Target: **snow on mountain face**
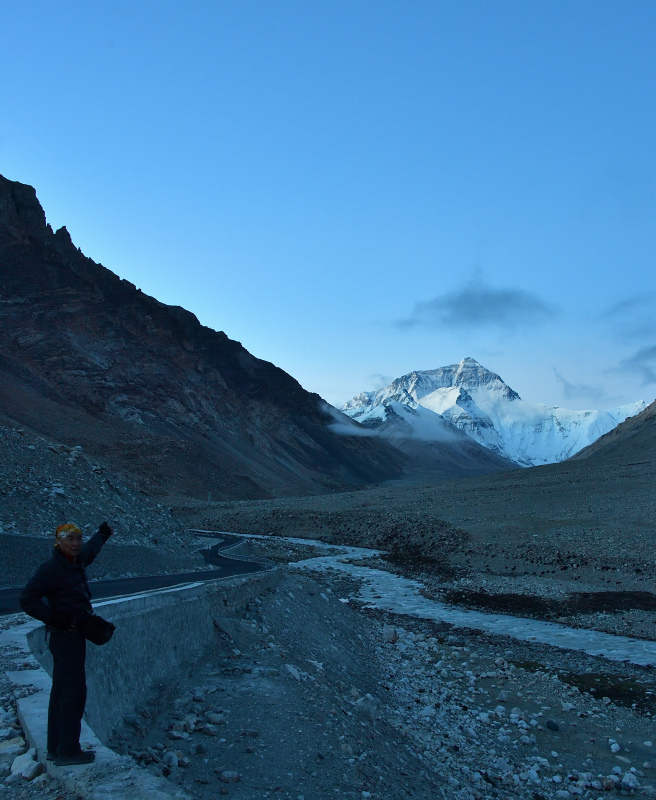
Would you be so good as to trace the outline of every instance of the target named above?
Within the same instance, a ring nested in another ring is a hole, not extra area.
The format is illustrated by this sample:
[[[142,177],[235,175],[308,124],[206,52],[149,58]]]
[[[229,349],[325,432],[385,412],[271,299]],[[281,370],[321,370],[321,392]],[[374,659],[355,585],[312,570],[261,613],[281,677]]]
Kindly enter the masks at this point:
[[[397,379],[384,389],[359,394],[342,407],[344,412],[366,426],[392,435],[413,437],[423,441],[444,440],[460,431],[494,452],[523,466],[532,466],[562,461],[605,434],[629,416],[636,414],[646,406],[642,401],[608,411],[574,411],[525,401],[498,376],[471,358],[466,358],[457,364],[434,370],[416,371]]]

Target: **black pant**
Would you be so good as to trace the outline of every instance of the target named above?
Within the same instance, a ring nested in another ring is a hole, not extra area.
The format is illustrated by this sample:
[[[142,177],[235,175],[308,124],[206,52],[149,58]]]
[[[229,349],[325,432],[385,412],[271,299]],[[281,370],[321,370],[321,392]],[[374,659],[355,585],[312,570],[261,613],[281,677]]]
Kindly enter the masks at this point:
[[[80,752],[80,742],[81,722],[85,706],[87,693],[85,671],[86,639],[76,630],[68,632],[52,632],[49,636],[49,648],[53,658],[53,678],[48,711],[47,747],[49,753],[61,755],[71,755]]]

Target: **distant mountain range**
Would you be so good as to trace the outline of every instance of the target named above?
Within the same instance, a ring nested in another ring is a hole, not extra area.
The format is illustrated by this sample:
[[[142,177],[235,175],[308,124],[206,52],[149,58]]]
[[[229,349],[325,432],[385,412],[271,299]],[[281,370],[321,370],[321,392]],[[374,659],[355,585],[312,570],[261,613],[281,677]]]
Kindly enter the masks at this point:
[[[28,428],[52,441],[83,448],[87,454],[114,471],[129,474],[146,493],[169,499],[183,495],[201,500],[248,499],[342,491],[380,483],[453,478],[563,460],[642,409],[643,403],[608,412],[577,412],[526,403],[496,375],[469,358],[451,367],[408,374],[381,391],[359,394],[340,413],[273,364],[258,359],[224,333],[208,329],[184,308],[162,304],[81,253],[64,227],[53,232],[32,187],[0,177],[0,423]]]
[[[358,394],[341,409],[353,419],[396,444],[404,440],[442,445],[455,442],[462,446],[462,435],[501,458],[519,466],[535,466],[563,461],[594,442],[626,419],[642,411],[646,404],[642,401],[607,411],[574,411],[525,401],[497,375],[472,358],[465,358],[457,364],[426,371],[414,371],[395,380],[384,389]]]

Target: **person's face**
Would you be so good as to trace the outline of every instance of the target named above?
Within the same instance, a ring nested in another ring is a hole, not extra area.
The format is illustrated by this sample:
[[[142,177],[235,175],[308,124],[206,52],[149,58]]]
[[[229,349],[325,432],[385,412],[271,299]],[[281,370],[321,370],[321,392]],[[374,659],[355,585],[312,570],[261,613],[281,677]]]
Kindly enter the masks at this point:
[[[64,554],[75,558],[81,551],[83,539],[82,535],[73,533],[59,539],[58,542],[59,548]]]

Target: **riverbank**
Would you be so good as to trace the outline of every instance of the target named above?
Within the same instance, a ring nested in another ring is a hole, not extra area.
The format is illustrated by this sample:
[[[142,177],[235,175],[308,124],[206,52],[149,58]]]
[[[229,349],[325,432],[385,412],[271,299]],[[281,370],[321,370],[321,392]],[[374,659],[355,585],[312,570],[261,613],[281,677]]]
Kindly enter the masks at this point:
[[[641,797],[653,797],[656,774],[652,743],[656,697],[653,669],[536,642],[415,617],[407,605],[398,612],[374,606],[385,598],[362,575],[312,566],[312,560],[333,557],[335,548],[267,538],[249,542],[250,551],[277,561],[282,571],[281,584],[250,600],[242,611],[217,620],[218,637],[194,668],[136,706],[110,743],[113,749],[196,800],[215,800],[217,794],[241,800],[274,797],[311,800],[406,797],[457,800],[562,798],[580,795],[593,800],[611,790],[632,792]],[[4,790],[6,798],[39,797],[26,784],[9,783]],[[7,707],[12,699],[3,691],[2,704]]]
[[[335,571],[301,572],[294,568],[275,591],[251,603],[243,618],[226,626],[222,645],[161,704],[142,709],[137,727],[126,728],[118,746],[157,774],[165,774],[198,800],[211,800],[218,791],[237,798],[378,798],[403,797],[490,800],[494,798],[558,798],[578,793],[591,799],[610,789],[626,788],[650,798],[656,775],[652,760],[654,685],[652,671],[582,653],[373,609],[361,598],[361,581]],[[294,549],[297,559],[299,545],[276,541],[273,547]]]

